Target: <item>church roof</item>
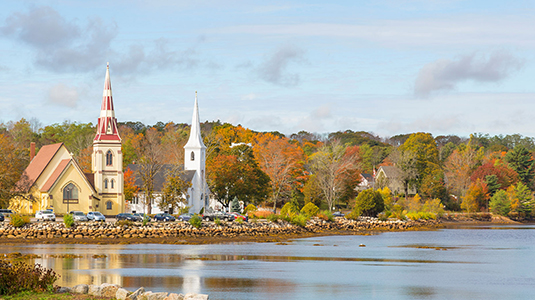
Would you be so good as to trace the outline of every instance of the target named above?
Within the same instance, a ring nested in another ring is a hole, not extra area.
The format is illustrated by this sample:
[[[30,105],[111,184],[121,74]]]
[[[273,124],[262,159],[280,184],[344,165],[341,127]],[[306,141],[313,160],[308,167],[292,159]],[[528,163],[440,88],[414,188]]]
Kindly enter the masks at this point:
[[[28,184],[25,190],[28,191],[45,169],[58,151],[64,143],[58,143],[56,144],[46,145],[41,148],[37,154],[30,163],[24,172],[23,175],[27,176]]]
[[[41,191],[46,192],[50,189],[60,176],[68,165],[71,160],[72,159],[65,159],[60,162],[56,168],[50,176],[41,189]]]
[[[160,170],[156,174],[154,180],[154,192],[162,192],[166,177],[168,173],[174,169],[177,165],[169,164],[164,164]],[[134,174],[135,180],[135,185],[141,188],[143,184],[141,177],[138,172],[139,168],[139,164],[130,164],[125,168],[132,170]],[[184,170],[184,166],[182,164],[179,168],[179,171],[181,171],[180,178],[187,182],[191,182],[195,174],[196,170]]]
[[[110,77],[109,64],[107,66],[102,100],[100,117],[99,117],[97,125],[97,132],[94,141],[121,141],[118,131],[117,120],[115,116]]]

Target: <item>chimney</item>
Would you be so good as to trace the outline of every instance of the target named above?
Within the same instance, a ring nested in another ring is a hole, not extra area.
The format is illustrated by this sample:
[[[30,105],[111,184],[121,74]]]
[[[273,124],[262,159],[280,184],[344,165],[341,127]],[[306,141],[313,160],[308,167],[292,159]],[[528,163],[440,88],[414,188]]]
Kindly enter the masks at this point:
[[[32,161],[35,156],[35,142],[31,142],[30,147],[30,161]]]

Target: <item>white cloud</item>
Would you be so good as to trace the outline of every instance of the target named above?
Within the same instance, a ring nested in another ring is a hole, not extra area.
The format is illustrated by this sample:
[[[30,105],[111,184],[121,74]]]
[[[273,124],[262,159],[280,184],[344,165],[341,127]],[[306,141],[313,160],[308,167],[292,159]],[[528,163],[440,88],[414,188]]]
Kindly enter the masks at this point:
[[[421,69],[416,80],[414,92],[416,96],[427,97],[431,93],[435,91],[446,90],[453,90],[458,83],[471,80],[478,82],[497,82],[502,80],[522,67],[524,63],[521,59],[515,57],[509,53],[504,51],[499,51],[490,54],[488,57],[479,56],[475,54],[465,55],[455,60],[441,59],[426,65]]]
[[[271,83],[283,86],[294,86],[298,84],[300,79],[299,74],[295,73],[289,73],[287,70],[290,63],[302,61],[304,51],[296,47],[286,45],[288,46],[283,46],[278,49],[265,60],[259,67],[257,71],[260,77],[264,80]]]
[[[66,85],[62,83],[59,83],[51,88],[48,93],[48,102],[62,106],[72,107],[70,108],[76,107],[79,98],[79,94],[76,87]]]

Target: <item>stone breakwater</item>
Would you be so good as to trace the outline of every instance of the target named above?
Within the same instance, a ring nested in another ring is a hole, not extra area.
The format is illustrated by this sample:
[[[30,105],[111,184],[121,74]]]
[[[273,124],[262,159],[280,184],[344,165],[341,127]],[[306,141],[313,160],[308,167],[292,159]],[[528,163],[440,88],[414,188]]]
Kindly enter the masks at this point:
[[[362,217],[357,220],[350,220],[343,218],[337,218],[332,222],[314,218],[308,221],[305,227],[298,226],[282,220],[271,222],[267,221],[237,222],[221,222],[217,225],[213,222],[203,222],[202,227],[198,229],[186,222],[172,222],[164,223],[152,222],[143,227],[141,223],[134,223],[120,226],[113,222],[100,223],[90,222],[78,223],[67,229],[64,224],[59,222],[41,223],[31,223],[19,228],[14,227],[7,223],[0,224],[0,238],[17,239],[134,239],[163,238],[176,238],[185,237],[189,238],[202,237],[238,237],[242,236],[261,237],[295,234],[322,233],[330,231],[347,231],[356,233],[370,231],[392,231],[409,230],[429,226],[437,225],[440,221],[432,220],[423,221],[401,220],[391,220],[381,221],[376,218]]]
[[[147,291],[142,287],[135,291],[131,292],[115,284],[105,283],[99,286],[95,285],[80,284],[73,287],[60,287],[57,291],[57,293],[86,294],[91,296],[122,300],[208,300],[209,296],[205,294],[201,294],[189,293],[185,295],[181,294],[162,292],[154,293],[150,291]]]

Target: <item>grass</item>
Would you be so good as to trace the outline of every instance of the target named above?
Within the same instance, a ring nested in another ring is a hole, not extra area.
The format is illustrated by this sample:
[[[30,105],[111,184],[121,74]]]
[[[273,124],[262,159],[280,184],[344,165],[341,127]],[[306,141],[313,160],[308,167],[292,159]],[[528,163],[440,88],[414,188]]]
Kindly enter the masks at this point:
[[[85,300],[116,299],[114,298],[108,298],[77,294],[56,294],[48,292],[32,292],[26,291],[16,294],[7,296],[7,295],[0,296],[0,299],[9,300],[25,300],[29,299],[42,300]]]

